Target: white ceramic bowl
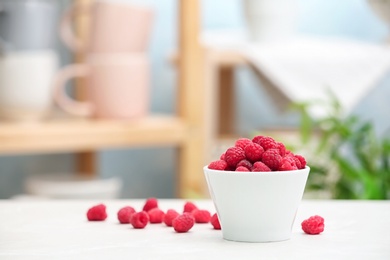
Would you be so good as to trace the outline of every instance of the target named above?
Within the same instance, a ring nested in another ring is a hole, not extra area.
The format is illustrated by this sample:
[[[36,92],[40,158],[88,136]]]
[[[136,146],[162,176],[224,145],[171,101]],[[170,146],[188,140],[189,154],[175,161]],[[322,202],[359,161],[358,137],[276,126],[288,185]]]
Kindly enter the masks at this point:
[[[242,172],[210,170],[206,165],[203,170],[206,178],[210,194],[215,205],[221,226],[223,238],[227,240],[246,242],[264,242],[281,241],[290,239],[294,220],[303,195],[310,168],[306,166],[303,170],[267,172]]]

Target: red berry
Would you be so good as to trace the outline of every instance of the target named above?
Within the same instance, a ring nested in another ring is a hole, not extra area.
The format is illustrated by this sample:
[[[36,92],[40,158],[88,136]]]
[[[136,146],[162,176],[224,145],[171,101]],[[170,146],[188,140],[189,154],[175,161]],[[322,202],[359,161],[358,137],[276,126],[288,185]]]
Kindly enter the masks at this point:
[[[295,159],[296,157],[301,163],[301,167],[300,165],[299,169],[303,169],[305,168],[307,163],[304,157],[300,155],[295,155]]]
[[[240,172],[249,172],[251,171],[247,168],[243,166],[240,166],[236,168],[235,171]]]
[[[277,148],[277,144],[275,140],[271,137],[264,137],[259,140],[259,144],[262,146],[265,151],[269,149]]]
[[[102,221],[106,219],[107,218],[106,207],[104,204],[99,204],[90,208],[87,212],[87,219],[90,221]]]
[[[131,217],[130,222],[133,227],[137,229],[142,229],[147,225],[149,221],[149,217],[147,213],[148,212],[142,211],[140,212],[134,213]]]
[[[163,222],[163,218],[165,214],[161,209],[157,208],[154,208],[150,210],[146,213],[148,214],[150,223],[161,223]]]
[[[227,168],[227,164],[226,161],[222,160],[219,160],[211,162],[208,166],[209,169],[218,170],[225,170]]]
[[[279,153],[282,157],[286,155],[286,152],[287,150],[284,144],[280,142],[276,142],[276,147],[279,151]]]
[[[184,205],[183,213],[190,213],[194,210],[199,208],[193,203],[188,201],[188,203],[187,201]]]
[[[278,170],[279,168],[282,157],[281,156],[278,149],[269,149],[264,152],[262,156],[262,162],[268,166],[271,170]]]
[[[176,210],[170,209],[166,212],[166,213],[163,218],[164,223],[168,226],[172,226],[172,222],[176,217],[180,215]]]
[[[266,136],[259,135],[257,136],[255,136],[252,140],[253,144],[254,143],[260,144],[260,140],[264,138]]]
[[[118,219],[121,224],[130,223],[130,221],[131,215],[135,213],[136,212],[134,208],[129,206],[127,206],[122,208],[118,211],[117,216]]]
[[[235,142],[235,146],[238,147],[239,147],[244,150],[247,145],[252,143],[252,141],[250,139],[246,138],[240,138]]]
[[[243,160],[242,160],[237,164],[236,169],[241,166],[245,167],[246,168],[250,171],[251,170],[253,165],[252,164],[252,163],[245,159]]]
[[[268,172],[272,170],[266,165],[262,162],[260,161],[256,162],[255,162],[252,169],[252,172]]]
[[[152,209],[158,207],[158,202],[156,198],[148,198],[145,203],[143,207],[143,211],[147,212]]]
[[[252,162],[255,162],[261,160],[262,155],[264,151],[263,147],[260,145],[256,143],[252,143],[248,145],[245,148],[244,152],[247,159],[248,160]]]
[[[220,160],[225,160],[225,153],[222,153],[220,157]]]
[[[189,213],[185,213],[183,214],[178,216],[172,221],[172,225],[175,231],[179,233],[182,233],[187,232],[194,226],[195,222],[195,220],[193,216]]]
[[[221,229],[221,226],[217,215],[216,213],[212,215],[210,221],[210,222],[214,228],[214,229],[219,230]]]
[[[209,211],[208,210],[204,210],[197,209],[193,210],[191,214],[192,214],[194,218],[196,223],[208,223],[210,221],[211,215]]]
[[[287,171],[296,170],[298,169],[296,165],[294,157],[288,156],[284,157],[283,157],[280,163],[279,169],[277,170],[282,171]]]
[[[305,233],[313,235],[315,234],[319,234],[324,231],[324,220],[321,216],[315,215],[316,216],[311,216],[311,217],[305,220],[301,223],[302,229]]]
[[[232,147],[228,149],[227,150],[225,154],[225,159],[227,163],[228,166],[235,168],[238,163],[242,160],[245,159],[245,153],[243,149],[239,147]]]

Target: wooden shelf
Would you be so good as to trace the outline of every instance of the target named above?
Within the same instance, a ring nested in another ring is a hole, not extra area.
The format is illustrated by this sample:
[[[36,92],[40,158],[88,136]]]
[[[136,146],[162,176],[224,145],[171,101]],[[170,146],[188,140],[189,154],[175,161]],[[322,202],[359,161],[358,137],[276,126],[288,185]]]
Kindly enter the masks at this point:
[[[0,132],[0,154],[40,153],[47,152],[68,152],[96,150],[112,148],[116,148],[167,145],[178,145],[186,139],[188,134],[186,123],[182,120],[176,117],[168,116],[152,116],[143,119],[132,121],[82,120],[64,119],[45,122],[43,123],[20,124],[10,123],[1,123]]]

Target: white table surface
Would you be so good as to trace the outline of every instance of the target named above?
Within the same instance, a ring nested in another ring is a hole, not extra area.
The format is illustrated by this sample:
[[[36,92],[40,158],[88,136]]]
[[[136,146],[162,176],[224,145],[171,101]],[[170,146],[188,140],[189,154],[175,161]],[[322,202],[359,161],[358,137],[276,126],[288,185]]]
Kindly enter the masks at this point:
[[[390,201],[302,201],[296,217],[291,239],[283,242],[261,243],[247,243],[226,241],[222,237],[221,231],[213,230],[211,224],[197,224],[187,233],[175,233],[172,228],[167,227],[163,224],[149,224],[145,229],[135,230],[128,224],[119,224],[116,217],[117,211],[122,207],[128,205],[140,210],[145,200],[85,201],[22,201],[2,200],[0,204],[0,259],[362,259],[390,259]],[[325,220],[325,231],[319,235],[307,235],[302,232],[300,224],[303,220],[315,214],[323,216]],[[106,203],[108,218],[103,222],[88,222],[85,215],[88,208],[100,202]],[[166,210],[171,208],[182,211],[185,200],[163,200],[159,199],[160,209]],[[194,201],[199,207],[215,212],[212,202],[208,200]]]

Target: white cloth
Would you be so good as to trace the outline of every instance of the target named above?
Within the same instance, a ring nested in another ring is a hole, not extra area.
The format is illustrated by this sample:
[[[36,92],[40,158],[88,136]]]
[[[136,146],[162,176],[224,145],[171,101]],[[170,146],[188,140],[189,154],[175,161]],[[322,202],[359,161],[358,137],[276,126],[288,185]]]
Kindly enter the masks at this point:
[[[293,102],[324,100],[328,99],[327,89],[334,93],[340,102],[345,112],[349,113],[364,97],[370,90],[374,88],[385,75],[390,72],[390,46],[360,42],[352,40],[331,38],[297,38],[287,42],[271,43],[251,43],[244,40],[240,41],[236,38],[229,46],[226,36],[223,40],[207,36],[203,38],[203,43],[214,48],[232,49],[242,53],[255,69],[262,73],[286,99]],[[326,112],[321,105],[311,110],[313,116],[323,116]]]

